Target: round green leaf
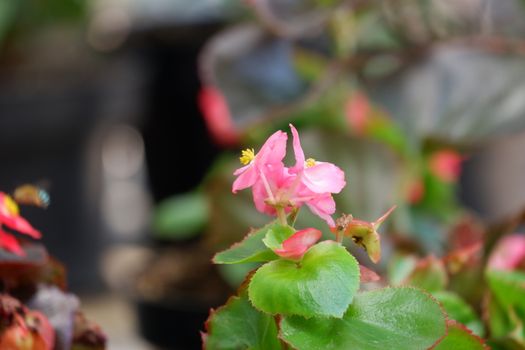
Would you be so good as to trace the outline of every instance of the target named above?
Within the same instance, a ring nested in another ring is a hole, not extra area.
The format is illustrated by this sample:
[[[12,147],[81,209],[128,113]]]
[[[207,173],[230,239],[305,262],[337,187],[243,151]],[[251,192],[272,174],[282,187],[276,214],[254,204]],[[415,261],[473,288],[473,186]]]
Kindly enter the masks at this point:
[[[211,313],[206,325],[207,333],[203,335],[204,349],[211,350],[227,350],[236,349],[243,350],[247,349],[254,350],[281,350],[282,348],[277,336],[277,327],[274,318],[271,316],[260,312],[251,305],[244,290],[237,296],[231,297],[225,305]]]
[[[333,241],[324,241],[314,246],[308,250],[300,262],[280,259],[270,262],[259,268],[252,278],[249,287],[249,297],[255,307],[260,310],[269,314],[298,315],[307,317],[318,316],[325,316],[342,317],[350,304],[359,287],[360,274],[358,264],[354,257],[341,245]]]
[[[342,349],[363,350],[383,350],[387,349],[418,350],[427,349],[439,340],[446,333],[446,321],[445,316],[437,302],[427,294],[414,288],[406,287],[388,288],[357,294],[352,304],[342,319],[333,318],[329,319],[315,317],[307,319],[297,316],[284,316],[280,324],[281,332],[281,338],[295,348],[303,350],[338,350]]]

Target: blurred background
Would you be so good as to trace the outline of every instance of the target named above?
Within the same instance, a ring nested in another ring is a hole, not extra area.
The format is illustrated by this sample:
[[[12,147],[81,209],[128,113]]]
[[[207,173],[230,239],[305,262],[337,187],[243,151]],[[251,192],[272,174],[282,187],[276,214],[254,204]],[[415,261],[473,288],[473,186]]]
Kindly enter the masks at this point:
[[[467,216],[482,225],[496,225],[520,214],[525,207],[525,2],[520,0],[396,0],[382,1],[302,0],[0,0],[0,189],[7,192],[24,183],[34,183],[51,193],[51,205],[45,210],[24,207],[23,214],[43,233],[48,250],[67,266],[70,290],[80,295],[88,315],[99,322],[109,336],[109,349],[199,349],[202,326],[210,307],[220,306],[249,269],[217,269],[208,263],[213,253],[240,239],[248,230],[269,220],[254,210],[249,193],[231,194],[232,171],[238,167],[238,151],[249,146],[257,149],[270,133],[294,123],[300,130],[305,151],[317,159],[333,162],[345,170],[348,186],[337,198],[338,210],[371,221],[393,204],[398,204],[385,244],[382,272],[398,247],[426,254],[444,255],[450,242],[448,232]],[[322,227],[322,221],[302,212],[299,224]],[[363,252],[355,251],[362,261],[368,262]],[[498,238],[487,237],[488,245]]]

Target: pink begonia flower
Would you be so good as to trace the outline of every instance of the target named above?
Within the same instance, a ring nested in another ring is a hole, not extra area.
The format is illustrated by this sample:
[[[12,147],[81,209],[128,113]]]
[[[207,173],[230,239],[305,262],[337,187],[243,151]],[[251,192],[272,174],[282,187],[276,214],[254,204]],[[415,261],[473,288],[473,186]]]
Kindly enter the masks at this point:
[[[283,208],[285,212],[289,212],[292,207],[299,207],[306,204],[314,214],[325,220],[329,226],[333,226],[334,222],[331,216],[335,211],[335,203],[330,193],[339,193],[346,184],[343,171],[333,164],[324,162],[318,162],[312,159],[305,160],[305,158],[296,129],[291,125],[293,136],[293,146],[296,160],[296,164],[291,168],[285,167],[282,161],[285,155],[287,135],[281,131],[274,132],[256,155],[253,149],[244,150],[240,159],[245,166],[236,170],[233,174],[238,176],[231,187],[234,193],[239,190],[252,187],[253,199],[258,211],[271,215],[276,215],[278,207]]]
[[[235,193],[239,190],[245,189],[254,185],[258,180],[267,181],[267,178],[263,175],[274,167],[280,166],[285,155],[286,151],[287,134],[281,131],[277,131],[269,137],[258,153],[255,153],[253,149],[249,149],[242,151],[241,162],[244,166],[238,169],[233,174],[239,177],[234,181],[232,188],[232,192]]]
[[[305,156],[300,141],[298,133],[294,126],[290,124],[293,137],[293,147],[295,155],[296,164],[291,168],[291,172],[297,174],[301,177],[300,182],[313,192],[316,193],[338,193],[343,189],[346,184],[344,177],[344,172],[338,167],[331,163],[317,161],[311,158],[305,160]]]
[[[498,243],[490,256],[488,263],[488,269],[495,270],[514,270],[520,267],[525,267],[525,235],[517,234],[512,234],[501,239]]]
[[[30,225],[28,221],[23,218],[19,215],[19,210],[18,206],[10,196],[0,191],[0,247],[5,248],[5,249],[18,255],[23,255],[23,252],[17,240],[11,234],[1,230],[1,226],[4,225],[11,229],[12,229],[36,239],[41,238],[41,233]]]
[[[253,200],[258,211],[270,215],[276,215],[276,208],[270,204],[271,200],[277,203],[284,203],[291,204],[290,200],[291,188],[293,187],[296,176],[289,173],[289,169],[285,167],[283,163],[277,163],[275,164],[267,165],[264,177],[265,177],[265,181],[262,180],[255,183],[252,188]],[[287,213],[290,209],[289,206],[287,204],[284,208]],[[271,197],[269,196],[269,192],[271,193]]]
[[[274,250],[276,254],[284,258],[292,260],[300,260],[309,248],[317,242],[321,238],[322,234],[319,230],[312,228],[308,228],[303,230],[298,231],[291,236],[282,243],[282,248]]]
[[[445,182],[453,182],[457,181],[461,173],[461,164],[463,157],[457,152],[453,150],[442,150],[435,153],[430,157],[429,164],[430,170],[434,175],[440,179]]]

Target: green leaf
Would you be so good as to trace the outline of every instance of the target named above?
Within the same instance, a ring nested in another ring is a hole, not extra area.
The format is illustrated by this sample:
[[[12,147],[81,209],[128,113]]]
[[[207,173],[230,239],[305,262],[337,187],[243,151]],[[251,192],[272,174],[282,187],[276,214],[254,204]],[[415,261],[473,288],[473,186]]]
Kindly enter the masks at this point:
[[[273,250],[281,248],[283,241],[293,235],[295,231],[292,227],[279,225],[269,229],[263,241],[265,245],[269,248]]]
[[[318,316],[325,316],[342,317],[352,300],[359,287],[359,268],[356,260],[343,246],[333,241],[324,241],[314,246],[308,250],[300,262],[296,262],[281,259],[267,263],[257,270],[252,279],[249,286],[249,297],[255,307],[260,310],[269,314],[298,315],[307,317]]]
[[[525,313],[525,273],[517,271],[489,271],[487,274],[487,278],[490,288],[499,302],[504,307],[514,307],[518,310]]]
[[[228,249],[215,255],[212,261],[217,264],[232,264],[250,262],[255,262],[268,261],[277,259],[277,255],[264,244],[263,240],[268,232],[270,230],[282,226],[275,221],[260,229],[250,232],[242,241],[235,244]]]
[[[392,349],[415,350],[427,349],[439,340],[446,333],[446,323],[445,316],[438,303],[427,294],[414,288],[401,287],[397,288],[388,288],[357,294],[352,304],[342,319],[330,319],[313,317],[309,319],[297,316],[284,316],[280,325],[280,334],[281,338],[295,348],[303,350],[338,350],[342,349],[363,350],[379,350]]]
[[[308,81],[314,81],[320,78],[321,76],[326,70],[329,65],[328,60],[324,57],[316,53],[302,48],[298,47],[294,48],[292,62],[297,73],[304,79]]]
[[[471,331],[464,326],[456,322],[452,321],[449,324],[448,333],[446,337],[438,343],[434,350],[480,350],[489,349],[484,343],[482,339],[475,335],[471,333]]]
[[[395,286],[400,285],[405,281],[414,270],[416,266],[417,262],[417,257],[410,255],[402,255],[396,254],[390,261],[388,268],[388,275],[390,284]]]
[[[191,237],[201,232],[208,220],[209,212],[208,203],[205,195],[200,192],[193,192],[180,195],[174,196],[163,201],[159,204],[154,213],[153,220],[153,231],[156,238],[165,239],[182,239]]]
[[[428,257],[419,261],[413,272],[411,273],[406,282],[413,286],[421,288],[431,292],[443,290],[448,283],[448,276],[446,270],[442,261],[431,255]]]
[[[517,271],[488,271],[486,276],[492,295],[489,300],[487,312],[489,317],[489,324],[492,337],[497,338],[502,341],[521,344],[521,347],[525,347],[525,329],[524,325],[525,315],[525,278],[525,273]]]
[[[232,296],[225,305],[211,313],[206,325],[207,334],[203,335],[204,349],[211,350],[242,350],[246,349],[255,350],[280,350],[282,347],[277,337],[277,327],[274,318],[271,316],[257,311],[250,303],[247,296],[245,289],[240,292],[239,296]]]
[[[470,305],[465,302],[461,297],[454,293],[445,291],[434,292],[433,295],[442,305],[450,318],[462,324],[479,336],[483,336],[483,325],[482,323]]]

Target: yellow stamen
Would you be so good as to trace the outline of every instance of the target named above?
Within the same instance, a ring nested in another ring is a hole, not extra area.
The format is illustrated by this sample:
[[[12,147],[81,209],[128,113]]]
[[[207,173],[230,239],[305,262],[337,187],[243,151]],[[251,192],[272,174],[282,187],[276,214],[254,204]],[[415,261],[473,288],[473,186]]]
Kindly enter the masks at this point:
[[[250,163],[255,157],[255,153],[253,147],[252,149],[248,149],[242,150],[241,155],[241,156],[239,159],[241,163],[241,164],[246,165]]]
[[[15,201],[9,196],[7,194],[4,198],[4,203],[7,210],[11,215],[15,216],[19,215],[19,208]]]
[[[308,158],[305,162],[306,163],[306,167],[312,167],[316,164],[316,160],[312,158]]]

